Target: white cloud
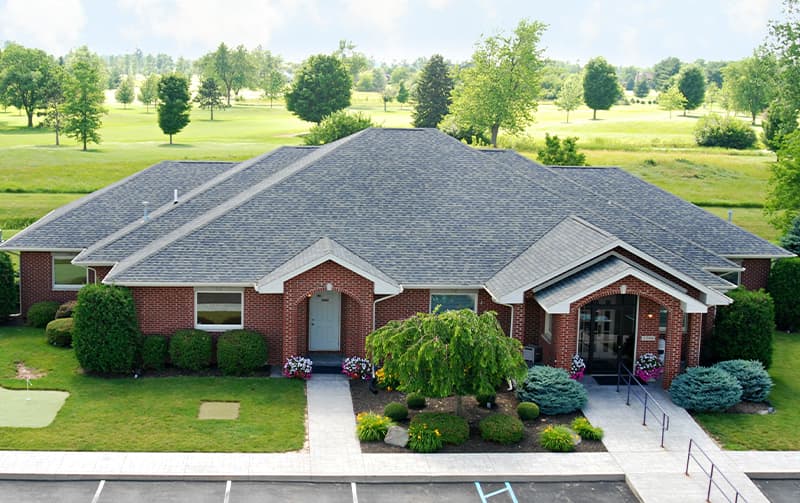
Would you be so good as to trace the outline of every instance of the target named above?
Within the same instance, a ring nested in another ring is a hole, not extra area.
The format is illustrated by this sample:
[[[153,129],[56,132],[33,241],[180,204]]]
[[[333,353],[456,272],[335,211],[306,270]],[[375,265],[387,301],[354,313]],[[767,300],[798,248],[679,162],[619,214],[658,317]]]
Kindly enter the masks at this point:
[[[86,24],[86,17],[81,0],[7,0],[0,8],[0,40],[8,40],[42,49],[55,55],[64,55],[77,45]]]
[[[725,10],[728,20],[729,26],[735,31],[742,33],[757,33],[763,31],[767,25],[770,14],[770,10],[773,0],[729,0],[725,5]]]
[[[452,0],[427,0],[427,4],[430,9],[437,10],[441,11],[448,7],[452,2]]]
[[[351,20],[351,23],[359,25],[361,28],[370,27],[385,32],[392,32],[396,31],[398,21],[407,15],[408,9],[408,0],[345,0],[346,12],[347,18]]]

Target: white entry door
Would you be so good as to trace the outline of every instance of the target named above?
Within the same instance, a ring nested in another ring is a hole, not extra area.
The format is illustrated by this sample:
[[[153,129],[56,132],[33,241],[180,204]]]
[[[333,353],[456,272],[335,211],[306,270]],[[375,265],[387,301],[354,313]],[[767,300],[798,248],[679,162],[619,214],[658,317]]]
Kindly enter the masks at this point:
[[[314,294],[309,300],[309,351],[340,351],[341,306],[341,294],[332,290]]]

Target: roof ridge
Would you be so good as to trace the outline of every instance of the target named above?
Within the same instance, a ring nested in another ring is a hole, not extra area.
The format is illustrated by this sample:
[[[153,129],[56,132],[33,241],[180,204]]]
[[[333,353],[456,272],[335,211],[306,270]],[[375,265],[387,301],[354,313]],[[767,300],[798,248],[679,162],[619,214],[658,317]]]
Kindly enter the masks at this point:
[[[363,130],[354,134],[323,146],[287,166],[229,200],[193,219],[166,235],[156,240],[120,261],[107,276],[107,279],[111,279],[172,243],[205,226],[225,214],[237,208],[265,190],[274,186],[326,156],[332,151],[360,136],[367,130]]]

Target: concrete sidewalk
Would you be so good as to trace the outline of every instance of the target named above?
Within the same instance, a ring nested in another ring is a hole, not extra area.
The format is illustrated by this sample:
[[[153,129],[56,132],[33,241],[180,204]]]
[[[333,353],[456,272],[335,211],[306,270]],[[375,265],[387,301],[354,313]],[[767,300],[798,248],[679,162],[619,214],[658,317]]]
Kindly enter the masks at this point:
[[[705,486],[695,467],[690,478],[683,475],[689,436],[695,437],[751,503],[766,500],[744,474],[759,466],[767,466],[770,473],[800,476],[800,453],[727,453],[719,450],[686,413],[670,403],[667,396],[659,397],[673,418],[665,449],[660,449],[658,435],[653,427],[641,427],[641,406],[625,407],[624,396],[615,392],[613,387],[588,384],[590,402],[585,412],[591,421],[605,429],[608,453],[452,454],[362,454],[355,433],[355,423],[348,382],[342,375],[316,375],[307,383],[309,448],[299,452],[272,454],[33,452],[0,451],[0,478],[77,479],[150,479],[361,481],[566,481],[626,480],[643,501],[704,501]]]

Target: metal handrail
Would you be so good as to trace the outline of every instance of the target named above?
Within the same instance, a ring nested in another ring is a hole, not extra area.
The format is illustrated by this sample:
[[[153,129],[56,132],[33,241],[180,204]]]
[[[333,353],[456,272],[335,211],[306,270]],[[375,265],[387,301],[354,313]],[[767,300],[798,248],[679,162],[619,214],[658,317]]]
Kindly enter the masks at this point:
[[[707,476],[709,481],[707,491],[706,501],[710,503],[710,496],[712,483],[729,503],[737,503],[741,501],[747,503],[746,499],[716,465],[702,448],[698,446],[694,440],[690,438],[689,446],[685,471],[685,475],[689,477],[689,465],[691,460],[694,460],[703,473]],[[733,501],[714,478],[715,475],[719,475],[735,493]],[[700,451],[705,458],[711,465],[710,471],[706,471],[706,469],[692,452],[693,448]]]
[[[636,378],[632,372],[620,361],[618,365],[617,382],[616,392],[620,392],[620,385],[625,378],[627,389],[626,405],[630,406],[630,400],[632,389],[632,383],[635,383],[642,392],[642,397],[634,392],[634,397],[638,399],[643,405],[643,420],[642,425],[647,426],[647,413],[651,414],[661,427],[661,439],[660,446],[664,449],[664,444],[665,432],[669,430],[670,418],[664,409]],[[661,413],[660,418],[652,408],[654,405]]]

